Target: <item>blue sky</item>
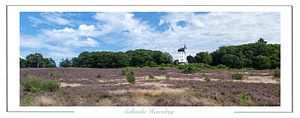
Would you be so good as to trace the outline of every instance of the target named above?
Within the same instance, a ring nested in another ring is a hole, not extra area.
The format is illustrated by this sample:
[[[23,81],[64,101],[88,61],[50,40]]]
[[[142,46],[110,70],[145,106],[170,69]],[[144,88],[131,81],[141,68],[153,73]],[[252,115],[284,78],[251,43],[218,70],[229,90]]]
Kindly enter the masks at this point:
[[[21,41],[20,52],[22,58],[29,54],[38,52],[43,54],[47,58],[51,57],[58,63],[63,58],[69,58],[78,56],[82,51],[124,51],[138,49],[145,49],[158,50],[170,53],[175,59],[177,56],[177,49],[181,47],[186,42],[188,49],[188,54],[193,55],[201,51],[215,51],[219,46],[230,45],[235,45],[253,42],[260,38],[262,38],[271,43],[280,43],[280,13],[276,12],[125,12],[50,12],[20,12],[20,43]]]

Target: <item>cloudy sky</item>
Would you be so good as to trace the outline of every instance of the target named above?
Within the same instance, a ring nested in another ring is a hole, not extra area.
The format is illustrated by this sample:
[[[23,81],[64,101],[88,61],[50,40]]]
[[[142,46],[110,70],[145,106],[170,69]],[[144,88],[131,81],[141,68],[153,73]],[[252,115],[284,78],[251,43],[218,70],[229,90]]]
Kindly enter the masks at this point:
[[[280,13],[274,12],[131,12],[127,13],[113,12],[21,12],[20,15],[20,49],[21,57],[25,57],[29,54],[38,52],[43,54],[44,56],[53,58],[57,63],[63,58],[77,57],[82,51],[124,51],[138,49],[144,49],[159,50],[165,52],[169,52],[175,59],[177,56],[177,49],[182,47],[185,42],[188,48],[188,54],[193,55],[201,51],[215,51],[219,46],[235,45],[254,42],[260,38],[263,38],[270,43],[280,43]]]

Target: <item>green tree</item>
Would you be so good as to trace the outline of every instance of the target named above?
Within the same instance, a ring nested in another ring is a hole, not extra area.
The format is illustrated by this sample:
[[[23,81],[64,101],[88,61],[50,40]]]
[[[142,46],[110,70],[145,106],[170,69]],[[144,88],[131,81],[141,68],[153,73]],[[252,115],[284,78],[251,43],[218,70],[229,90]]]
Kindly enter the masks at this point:
[[[197,63],[197,62],[196,58],[190,55],[188,56],[187,57],[188,63]]]
[[[62,59],[62,61],[60,63],[60,67],[72,67],[73,65],[72,66],[72,61],[67,58],[66,59]]]
[[[34,53],[36,54],[30,54],[26,56],[27,64],[28,67],[36,68],[37,66],[37,68],[42,67],[43,63],[44,65],[43,59],[43,55],[39,53]]]
[[[49,68],[56,67],[55,61],[51,58],[43,58],[43,55],[39,53],[34,53],[36,54],[30,54],[26,56],[26,58],[25,63],[24,60],[19,60],[23,63],[22,65],[23,67],[36,68]],[[26,66],[24,66],[24,62],[25,64],[26,62]]]
[[[235,55],[229,54],[228,55],[224,55],[221,60],[222,60],[222,63],[227,66],[231,68],[240,68],[240,64],[241,64],[239,57]]]
[[[20,60],[20,68],[26,68],[27,66],[27,64],[25,63],[27,63],[25,59],[19,58]]]
[[[198,53],[197,53],[195,57],[197,62],[199,63],[210,64],[212,63],[212,56],[207,52],[200,52]]]
[[[43,63],[42,67],[49,68],[55,68],[56,66],[56,65],[55,61],[51,58],[44,58],[43,61]]]
[[[255,66],[253,66],[257,69],[267,69],[271,68],[272,65],[271,64],[270,58],[266,56],[260,55],[256,57],[255,60]]]

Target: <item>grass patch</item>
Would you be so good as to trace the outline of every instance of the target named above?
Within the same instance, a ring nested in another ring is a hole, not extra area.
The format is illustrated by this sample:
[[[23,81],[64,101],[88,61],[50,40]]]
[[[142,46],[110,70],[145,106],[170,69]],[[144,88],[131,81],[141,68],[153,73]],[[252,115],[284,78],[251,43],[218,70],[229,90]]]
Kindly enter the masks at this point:
[[[248,105],[246,106],[253,104],[253,102],[250,95],[247,94],[243,92],[241,94],[240,92],[239,99],[239,104],[242,105]]]
[[[243,74],[236,72],[236,73],[232,75],[232,79],[235,80],[242,80],[243,78]]]
[[[135,72],[131,71],[127,73],[127,81],[131,84],[135,84],[135,80],[134,73]]]
[[[24,97],[20,99],[20,102],[21,106],[31,106],[35,104],[35,99],[34,99],[31,97]]]
[[[61,85],[57,82],[53,80],[49,80],[43,79],[36,77],[32,77],[34,78],[28,78],[26,79],[22,82],[24,89],[22,90],[30,92],[37,93],[45,91],[53,92],[59,90],[60,86]]]

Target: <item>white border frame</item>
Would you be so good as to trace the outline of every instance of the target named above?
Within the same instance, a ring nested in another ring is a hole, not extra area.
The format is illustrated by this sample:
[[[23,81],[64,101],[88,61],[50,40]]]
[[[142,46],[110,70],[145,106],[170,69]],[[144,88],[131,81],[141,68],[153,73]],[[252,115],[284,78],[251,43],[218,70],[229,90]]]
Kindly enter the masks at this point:
[[[172,6],[165,5],[159,6],[110,6],[100,5],[98,6],[7,6],[7,50],[8,72],[7,84],[8,94],[7,111],[51,111],[55,112],[64,111],[73,111],[77,112],[82,111],[86,113],[95,113],[99,112],[112,115],[112,114],[119,115],[126,113],[126,110],[131,108],[148,110],[153,109],[159,109],[163,110],[166,109],[174,111],[178,114],[191,113],[199,114],[208,113],[212,111],[216,113],[250,112],[288,112],[292,111],[293,104],[292,103],[292,67],[292,32],[292,13],[290,6],[203,6],[199,5],[181,6],[180,5]],[[20,30],[20,18],[19,16],[20,12],[85,12],[90,12],[153,12],[157,11],[164,12],[207,12],[205,11],[214,12],[280,12],[281,22],[281,87],[281,103],[280,107],[272,107],[268,106],[264,107],[237,107],[233,106],[229,107],[228,106],[212,107],[205,106],[193,107],[169,107],[101,107],[103,106],[95,107],[21,107],[19,104],[19,72]],[[210,116],[215,114],[209,114]]]

